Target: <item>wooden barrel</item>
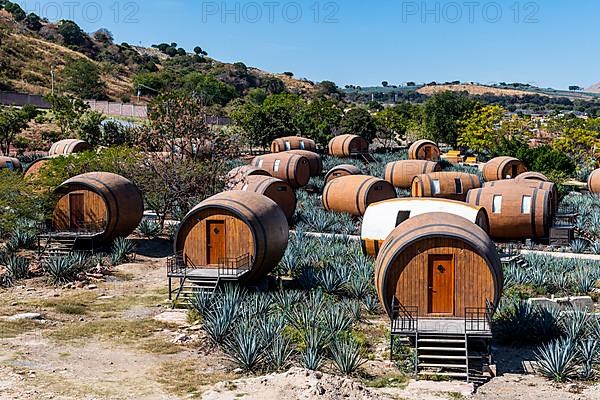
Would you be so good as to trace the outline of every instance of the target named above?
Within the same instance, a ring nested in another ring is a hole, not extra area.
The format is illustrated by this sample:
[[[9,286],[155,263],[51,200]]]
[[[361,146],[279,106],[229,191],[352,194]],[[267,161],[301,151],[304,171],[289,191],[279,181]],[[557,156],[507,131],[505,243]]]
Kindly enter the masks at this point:
[[[530,171],[519,174],[515,179],[517,181],[530,180],[537,181],[541,181],[548,182],[550,181],[544,174],[537,172]]]
[[[439,161],[441,153],[439,148],[437,144],[432,141],[423,139],[415,142],[411,145],[408,151],[408,160],[418,160]]]
[[[287,181],[294,189],[303,187],[308,184],[310,177],[310,164],[308,159],[302,156],[297,155],[283,152],[285,153],[268,154],[254,158],[251,165],[265,170],[274,177]]]
[[[596,169],[589,175],[588,180],[588,190],[592,193],[596,194],[600,194],[600,169]]]
[[[367,154],[369,151],[369,142],[360,136],[347,134],[334,137],[329,143],[328,147],[330,155],[340,157],[349,157],[354,155]]]
[[[343,212],[348,213],[354,216],[362,216],[369,205],[381,201],[391,199],[396,197],[396,193],[394,187],[389,183],[385,181],[371,176],[359,175],[349,175],[340,177],[327,183],[324,189],[322,197],[324,208],[329,211]]]
[[[482,170],[484,181],[494,181],[515,178],[522,173],[527,172],[527,168],[523,162],[513,157],[497,157],[485,163]]]
[[[81,152],[91,149],[91,146],[87,142],[77,139],[64,139],[53,144],[49,151],[49,156],[64,155]]]
[[[362,219],[361,232],[361,237],[363,252],[370,256],[377,256],[385,240],[398,225],[408,219],[424,214],[434,212],[446,213],[460,216],[479,226],[487,233],[489,229],[489,219],[485,208],[473,206],[464,202],[445,199],[421,198],[398,198],[372,204],[367,209]]]
[[[423,160],[403,160],[401,161],[391,162],[386,165],[384,175],[384,179],[396,187],[406,189],[411,188],[412,182],[415,177],[422,174],[427,174],[435,172],[439,172],[443,169],[439,163]]]
[[[21,170],[21,166],[20,161],[16,158],[10,157],[0,156],[0,169],[8,169],[12,171],[14,171]]]
[[[290,137],[284,137],[276,139],[272,142],[271,147],[271,153],[277,153],[292,150],[304,150],[314,152],[316,152],[316,145],[315,141],[307,138],[296,136]]]
[[[244,181],[248,176],[265,176],[270,177],[271,175],[265,170],[261,168],[256,167],[249,165],[245,165],[243,166],[237,167],[229,171],[225,179],[227,188],[230,190],[239,183]]]
[[[551,217],[553,218],[555,214],[558,210],[559,204],[559,195],[557,185],[552,182],[524,179],[526,180],[518,180],[512,179],[510,180],[505,180],[489,182],[484,183],[483,188],[490,187],[514,187],[521,186],[531,188],[536,188],[548,191],[550,193],[552,208],[552,213]]]
[[[495,244],[483,230],[469,221],[457,215],[442,213],[427,213],[410,219],[402,223],[389,235],[380,251],[375,264],[375,284],[381,303],[391,319],[395,317],[392,307],[394,299],[406,308],[427,318],[461,318],[465,316],[465,309],[469,307],[486,308],[486,301],[496,307],[501,297],[503,286],[503,278],[502,265],[496,250]],[[447,302],[440,303],[440,296],[448,296]]]
[[[195,207],[183,218],[175,238],[174,248],[176,255],[180,253],[198,268],[219,268],[219,262],[210,258],[222,251],[230,268],[242,269],[247,263],[250,270],[239,277],[243,283],[259,281],[276,267],[283,256],[287,246],[289,229],[287,220],[281,208],[269,198],[257,193],[245,191],[230,191],[221,193],[203,201]]]
[[[322,160],[320,155],[314,152],[303,150],[292,150],[287,152],[289,153],[305,157],[309,162],[310,168],[310,172],[311,176],[321,176],[323,169],[323,165]]]
[[[448,171],[416,176],[413,180],[411,192],[413,197],[426,197],[452,199],[452,200],[465,201],[468,191],[475,188],[480,188],[482,184],[478,175],[465,173]]]
[[[511,185],[503,185],[472,190],[468,193],[466,201],[470,204],[486,208],[490,221],[490,234],[493,238],[501,240],[547,239],[552,221],[553,212],[550,192],[542,189]]]
[[[34,161],[25,169],[24,176],[27,178],[32,178],[36,176],[39,172],[43,168],[48,165],[49,161],[52,157],[44,157],[38,159]]]
[[[73,218],[69,209],[69,195],[77,192],[87,198],[86,192],[90,193],[89,201],[85,201],[82,212],[85,216],[85,223],[100,222],[90,220],[100,218],[105,219],[104,228],[97,239],[98,242],[107,243],[118,237],[127,236],[135,230],[143,217],[144,207],[143,197],[137,186],[127,179],[117,174],[105,172],[94,172],[76,176],[66,181],[55,190],[56,194],[63,197],[58,201],[54,214],[54,225],[65,227],[65,218]],[[66,221],[67,226],[70,221]]]
[[[297,200],[294,189],[287,182],[280,179],[268,176],[247,176],[245,179],[233,186],[231,190],[247,191],[261,194],[269,198],[279,205],[289,222],[291,221],[296,209]]]
[[[353,165],[349,164],[342,164],[344,165],[339,165],[333,168],[326,174],[325,179],[325,184],[333,180],[343,176],[356,175],[361,175],[362,173],[359,168]]]

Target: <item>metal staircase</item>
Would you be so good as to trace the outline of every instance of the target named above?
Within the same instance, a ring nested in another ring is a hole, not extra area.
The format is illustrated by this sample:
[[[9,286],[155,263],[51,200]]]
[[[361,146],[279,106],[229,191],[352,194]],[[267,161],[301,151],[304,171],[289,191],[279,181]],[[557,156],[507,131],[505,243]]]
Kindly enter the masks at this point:
[[[69,255],[74,251],[77,243],[77,236],[70,235],[66,236],[63,236],[51,234],[43,234],[38,236],[38,259],[42,264],[46,263],[48,259]]]

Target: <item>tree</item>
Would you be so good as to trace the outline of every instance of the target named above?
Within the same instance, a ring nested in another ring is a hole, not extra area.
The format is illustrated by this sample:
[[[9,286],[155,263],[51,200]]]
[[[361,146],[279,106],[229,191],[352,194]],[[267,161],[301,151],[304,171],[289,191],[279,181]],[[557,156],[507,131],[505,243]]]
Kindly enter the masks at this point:
[[[37,110],[31,106],[26,106],[21,109],[13,108],[12,107],[0,109],[0,154],[7,155],[9,154],[11,146],[18,134],[28,127],[29,123],[37,114]]]
[[[596,164],[597,160],[600,155],[600,119],[586,119],[563,117],[550,122],[546,127],[551,132],[557,136],[553,143],[553,147],[571,156],[580,164]]]
[[[199,56],[207,56],[208,54],[207,52],[203,50],[200,46],[196,46],[193,51],[194,51],[195,54]]]
[[[25,25],[26,23],[27,28],[33,31],[39,31],[42,27],[41,19],[38,15],[34,13],[29,13],[31,14],[28,14],[25,20]]]
[[[377,137],[383,141],[385,147],[391,147],[392,141],[405,138],[409,123],[409,119],[395,109],[390,107],[391,108],[386,108],[375,115],[375,119],[378,127],[378,133]]]
[[[333,98],[337,100],[341,100],[344,96],[344,94],[334,82],[325,80],[319,83],[319,89],[318,93],[319,95]]]
[[[16,21],[22,21],[26,18],[26,14],[19,4],[9,1],[7,1],[4,6],[5,10],[12,14],[12,15]]]
[[[60,127],[61,137],[65,138],[65,137],[76,134],[80,123],[80,119],[89,108],[89,106],[79,99],[71,96],[66,96],[52,95],[47,97],[47,99],[51,105],[51,111],[50,116],[52,121]]]
[[[299,128],[302,135],[314,140],[323,147],[326,147],[328,143],[333,137],[336,131],[340,126],[343,115],[343,111],[335,101],[331,99],[315,99],[309,103],[301,110],[299,118]]]
[[[105,118],[101,113],[93,111],[89,111],[84,113],[79,119],[78,126],[77,126],[79,138],[85,141],[94,147],[101,145],[104,145],[103,140],[103,134],[101,125]]]
[[[197,72],[193,72],[185,76],[184,81],[184,85],[189,91],[197,93],[206,103],[207,105],[218,104],[223,106],[237,96],[237,92],[233,86],[217,79],[210,75]]]
[[[65,44],[71,46],[80,46],[84,44],[85,38],[85,34],[81,29],[75,22],[67,20],[61,20],[58,25],[58,32],[63,38]]]
[[[463,119],[459,121],[459,131],[457,144],[468,148],[476,152],[481,153],[496,146],[499,134],[498,129],[501,121],[506,112],[501,106],[495,105],[490,105],[477,108],[472,111]]]
[[[113,36],[112,32],[105,28],[100,28],[100,29],[96,31],[93,35],[95,39],[102,43],[107,44],[113,44],[114,40],[114,36]]]
[[[468,98],[465,94],[451,91],[445,91],[434,95],[428,99],[424,105],[424,125],[425,131],[430,138],[439,143],[445,143],[456,147],[458,136],[459,122],[472,110],[476,103]]]
[[[284,83],[281,79],[271,76],[267,76],[263,78],[262,77],[260,87],[265,89],[269,94],[279,94],[284,92],[286,88]]]
[[[92,62],[82,58],[69,62],[65,67],[62,73],[64,77],[65,81],[64,89],[83,99],[106,99],[106,85],[101,80],[99,71],[96,65]]]
[[[575,85],[571,85],[573,86],[569,86],[569,90],[572,91],[579,91],[584,89],[582,88],[581,87],[576,85]]]
[[[341,122],[341,132],[344,134],[354,134],[362,137],[371,142],[376,137],[377,131],[377,126],[374,118],[368,111],[363,108],[353,108],[345,114]]]
[[[389,82],[387,81],[383,81],[382,84],[383,87],[386,88],[389,86]]]

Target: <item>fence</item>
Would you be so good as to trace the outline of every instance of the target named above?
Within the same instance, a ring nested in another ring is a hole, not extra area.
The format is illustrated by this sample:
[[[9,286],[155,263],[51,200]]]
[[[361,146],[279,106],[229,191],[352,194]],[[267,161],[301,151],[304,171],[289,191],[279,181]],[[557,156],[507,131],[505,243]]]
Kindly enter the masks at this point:
[[[0,104],[10,106],[19,106],[32,105],[38,108],[45,109],[50,109],[51,107],[50,103],[43,96],[39,95],[25,93],[11,92],[0,92]]]

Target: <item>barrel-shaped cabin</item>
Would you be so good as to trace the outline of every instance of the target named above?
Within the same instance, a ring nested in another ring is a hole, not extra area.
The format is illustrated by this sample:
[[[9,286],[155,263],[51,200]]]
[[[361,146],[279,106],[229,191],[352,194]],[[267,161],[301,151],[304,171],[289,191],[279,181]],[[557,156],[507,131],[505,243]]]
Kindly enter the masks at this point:
[[[211,271],[223,278],[231,278],[244,282],[256,282],[273,270],[282,258],[288,243],[288,222],[281,208],[272,200],[258,193],[246,191],[231,191],[218,194],[201,202],[184,217],[175,238],[174,250],[185,263],[187,267]]]
[[[309,162],[310,168],[310,172],[311,176],[320,176],[323,171],[323,165],[321,157],[319,154],[311,151],[303,150],[292,150],[287,152],[289,153],[301,156],[306,158]]]
[[[340,177],[327,183],[323,191],[322,200],[325,209],[329,211],[341,212],[350,214],[354,216],[362,216],[369,205],[378,202],[391,199],[396,197],[396,193],[395,188],[389,183],[376,177],[361,175],[352,175]]]
[[[0,169],[7,169],[11,171],[19,171],[21,170],[21,166],[20,161],[16,158],[10,157],[0,156]]]
[[[49,161],[53,158],[51,157],[43,157],[35,160],[30,164],[28,166],[25,170],[23,175],[27,178],[31,178],[36,177],[41,170],[48,165]]]
[[[414,160],[439,161],[440,159],[441,152],[437,144],[430,140],[423,139],[415,142],[409,147],[408,154],[408,160]]]
[[[362,219],[361,236],[362,246],[364,253],[373,257],[377,256],[385,240],[396,227],[407,220],[425,214],[435,212],[450,214],[459,216],[478,226],[486,232],[489,232],[489,220],[485,208],[470,205],[466,203],[452,200],[427,198],[398,198],[372,204],[368,207]]]
[[[484,180],[488,182],[493,181],[516,178],[521,174],[528,171],[526,165],[521,161],[513,157],[503,156],[505,157],[498,157],[491,160],[484,164],[482,170]]]
[[[349,164],[343,164],[334,167],[328,171],[325,177],[325,183],[329,182],[340,177],[354,175],[360,175],[362,174],[361,170],[357,167],[353,165]]]
[[[54,143],[51,147],[49,151],[49,156],[67,155],[81,152],[92,149],[91,146],[86,142],[82,140],[76,139],[65,139]]]
[[[409,219],[396,227],[385,241],[376,260],[375,271],[375,285],[380,301],[389,317],[397,320],[399,308],[421,319],[445,319],[449,320],[463,318],[474,311],[483,318],[488,307],[496,308],[501,297],[503,286],[502,266],[494,243],[485,231],[470,221],[457,215],[434,212],[420,215]]]
[[[266,170],[256,167],[249,165],[243,165],[245,166],[236,167],[229,171],[225,179],[227,188],[230,189],[239,183],[244,182],[247,177],[252,176],[261,176],[272,177]]]
[[[596,194],[600,194],[600,169],[596,169],[589,175],[588,180],[588,190],[592,193]]]
[[[439,172],[417,176],[413,179],[411,193],[413,197],[420,197],[441,198],[461,201],[465,201],[467,194],[471,189],[479,188],[483,185],[478,175],[459,172],[445,171],[447,172]]]
[[[441,164],[435,162],[423,160],[400,160],[402,161],[391,162],[386,165],[383,178],[397,188],[410,189],[414,178],[419,175],[440,172],[442,169]]]
[[[535,181],[550,182],[550,179],[540,172],[539,172],[530,171],[519,174],[515,179],[517,181],[530,180]]]
[[[283,152],[282,153],[268,154],[256,157],[250,165],[266,170],[271,176],[287,181],[294,189],[306,186],[309,181],[311,173],[309,160],[305,157],[299,155]]]
[[[484,207],[488,213],[490,224],[490,235],[495,239],[504,241],[533,239],[537,240],[547,238],[554,214],[551,198],[551,192],[539,188],[525,187],[521,185],[503,185],[471,190],[468,194],[466,201],[470,204]]]
[[[290,222],[295,212],[297,201],[295,192],[289,183],[280,179],[268,176],[254,175],[256,176],[249,176],[232,187],[231,190],[254,192],[264,195],[274,201],[282,210],[286,216],[286,217]]]
[[[271,147],[271,152],[276,153],[288,151],[293,150],[304,150],[314,152],[317,150],[315,141],[307,138],[296,136],[290,137],[284,137],[276,139],[272,142]]]
[[[515,188],[519,186],[530,188],[535,188],[545,190],[550,193],[550,198],[552,205],[552,214],[551,218],[553,218],[555,213],[558,211],[559,203],[559,195],[557,185],[552,182],[526,179],[522,180],[510,179],[511,180],[506,180],[487,182],[483,184],[483,188],[492,187],[511,187]]]
[[[345,134],[334,137],[329,143],[328,148],[330,155],[340,157],[352,157],[350,156],[365,154],[369,153],[369,142],[365,139],[357,135]]]
[[[119,175],[106,172],[95,172],[79,175],[67,180],[56,189],[55,193],[58,199],[53,212],[52,221],[52,230],[58,235],[66,235],[75,234],[79,237],[85,237],[97,243],[107,243],[118,237],[127,236],[135,230],[143,217],[144,205],[142,195],[134,183]]]

